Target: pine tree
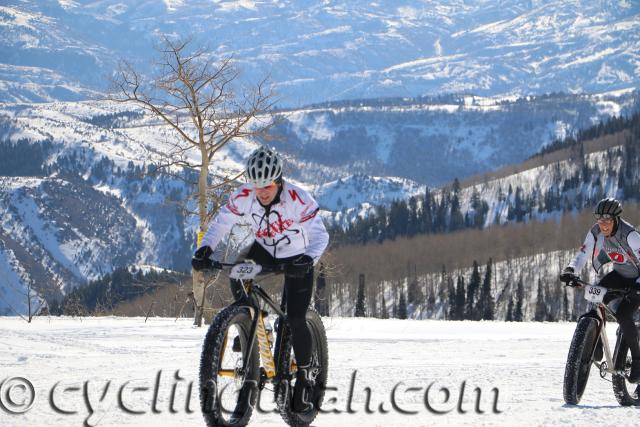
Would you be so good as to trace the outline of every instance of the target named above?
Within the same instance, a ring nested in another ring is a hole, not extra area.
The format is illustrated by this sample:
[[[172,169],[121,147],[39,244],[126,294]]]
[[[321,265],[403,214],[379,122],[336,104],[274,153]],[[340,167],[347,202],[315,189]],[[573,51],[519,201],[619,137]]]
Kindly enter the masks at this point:
[[[412,304],[414,305],[418,304],[424,300],[424,296],[418,282],[415,264],[412,273],[411,271],[411,263],[408,266],[408,281],[409,279],[408,288],[408,295],[407,293],[408,304]]]
[[[436,301],[436,295],[433,286],[428,286],[427,291],[427,295],[426,299],[427,303],[427,309],[429,310],[434,309]],[[442,265],[441,280],[444,280],[444,277],[446,273],[446,269],[444,264]]]
[[[516,298],[517,298],[515,311],[513,317],[515,322],[520,322],[524,321],[524,314],[523,310],[524,298],[524,291],[523,280],[522,276],[520,276],[517,287]]]
[[[456,290],[455,305],[456,310],[455,315],[456,320],[464,320],[465,302],[465,288],[464,277],[460,275],[457,280]]]
[[[435,215],[433,228],[434,232],[438,232],[445,231],[447,227],[447,220],[446,222],[448,207],[449,209],[449,195],[443,192],[440,203],[437,205]]]
[[[480,315],[482,320],[494,320],[494,302],[493,297],[491,294],[492,261],[492,259],[489,259],[487,265],[484,279],[481,290],[480,297]]]
[[[541,280],[539,278],[538,283],[538,287],[536,304],[534,317],[534,321],[540,322],[546,320],[546,307],[544,298],[543,287]]]
[[[456,316],[457,309],[456,304],[456,288],[453,284],[453,280],[449,280],[449,284],[447,300],[449,305],[448,309],[447,318],[450,320],[458,320]]]
[[[519,185],[516,189],[514,207],[514,212],[515,218],[517,222],[522,222],[526,213],[525,208],[525,202],[523,199],[522,194],[523,192]]]
[[[381,318],[383,319],[387,319],[389,318],[387,309],[385,297],[384,293],[384,289],[383,287],[382,293],[381,312]]]
[[[465,319],[476,320],[476,313],[477,311],[474,305],[475,301],[475,295],[477,290],[480,286],[480,277],[478,265],[477,261],[473,260],[473,269],[467,292],[465,314]]]
[[[421,213],[421,224],[420,228],[423,233],[433,233],[433,207],[434,203],[433,201],[433,197],[428,187],[425,190]]]
[[[464,218],[461,212],[459,199],[457,194],[454,194],[451,199],[451,206],[450,223],[449,230],[452,231],[458,230],[463,228],[465,224]]]
[[[570,320],[569,305],[569,303],[567,291],[567,287],[565,286],[564,285],[563,294],[563,319],[566,321]]]
[[[417,197],[413,196],[409,199],[408,205],[409,213],[409,220],[407,233],[409,236],[413,236],[420,232],[420,224]]]
[[[510,297],[509,300],[507,312],[505,321],[510,322],[514,321],[514,317],[513,312],[514,308],[513,299],[514,298]]]
[[[403,290],[401,290],[400,295],[397,312],[397,318],[402,319],[407,319],[408,315],[407,314],[407,308],[405,296]]]
[[[366,317],[365,310],[365,278],[364,274],[359,274],[359,283],[357,295],[355,311],[354,316],[357,317]]]
[[[551,322],[555,322],[556,320],[554,313],[554,308],[560,301],[560,294],[553,295],[549,287],[549,283],[547,281],[544,286],[545,304],[545,321]]]

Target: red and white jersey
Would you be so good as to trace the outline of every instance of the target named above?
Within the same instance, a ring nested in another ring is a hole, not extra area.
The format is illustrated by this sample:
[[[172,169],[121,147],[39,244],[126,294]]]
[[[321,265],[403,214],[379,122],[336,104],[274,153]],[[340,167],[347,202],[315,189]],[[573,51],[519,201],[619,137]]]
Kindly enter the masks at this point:
[[[316,263],[328,245],[329,237],[321,218],[318,214],[319,210],[318,204],[308,192],[297,186],[283,180],[282,189],[278,198],[269,206],[264,208],[257,199],[254,189],[247,185],[240,186],[229,198],[225,205],[208,225],[208,229],[201,242],[201,246],[209,245],[214,251],[218,244],[234,225],[241,221],[245,220],[251,224],[256,241],[263,247],[275,258],[284,258],[305,254],[311,256]]]
[[[638,278],[640,275],[640,235],[631,224],[622,219],[619,219],[617,228],[612,236],[606,237],[600,230],[598,224],[595,224],[587,234],[579,252],[569,264],[576,272],[580,272],[586,263],[591,260],[594,270],[598,273],[603,265],[612,262],[614,270],[624,277],[629,278]]]

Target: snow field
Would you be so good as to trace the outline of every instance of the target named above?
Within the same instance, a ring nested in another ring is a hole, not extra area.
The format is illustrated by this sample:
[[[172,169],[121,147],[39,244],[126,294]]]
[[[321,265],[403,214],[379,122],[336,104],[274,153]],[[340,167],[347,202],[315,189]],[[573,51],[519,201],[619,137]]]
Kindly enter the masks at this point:
[[[473,322],[323,318],[328,333],[330,360],[329,385],[322,414],[316,419],[316,426],[357,425],[375,426],[428,425],[583,425],[588,422],[609,425],[637,425],[638,408],[621,408],[615,400],[610,383],[600,379],[594,369],[581,404],[577,407],[566,407],[562,399],[562,381],[566,356],[574,327],[574,323],[529,323]],[[2,317],[0,321],[0,385],[3,404],[15,409],[30,402],[28,387],[20,386],[18,377],[25,378],[33,387],[35,398],[30,409],[24,414],[10,414],[0,406],[0,424],[4,426],[40,425],[65,426],[88,424],[94,426],[196,426],[204,424],[199,408],[197,379],[201,346],[207,328],[194,328],[188,319],[151,318],[145,323],[143,318],[36,318],[31,325],[15,317]],[[281,418],[275,412],[271,392],[264,390],[260,400],[260,410],[253,413],[251,425],[283,425]],[[118,402],[119,395],[125,407],[140,414],[126,413]],[[477,413],[477,388],[482,390]],[[610,337],[614,336],[616,324],[610,324]],[[51,399],[60,410],[53,410]],[[189,384],[194,385],[189,399]]]

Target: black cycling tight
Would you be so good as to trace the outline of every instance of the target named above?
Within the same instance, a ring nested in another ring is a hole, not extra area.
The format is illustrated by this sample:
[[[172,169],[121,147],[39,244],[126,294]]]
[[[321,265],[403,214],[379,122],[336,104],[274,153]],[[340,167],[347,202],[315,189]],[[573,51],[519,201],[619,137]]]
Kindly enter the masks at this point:
[[[633,359],[640,359],[640,346],[637,328],[633,319],[635,311],[640,307],[640,299],[636,295],[622,300],[616,311],[615,316],[622,330],[625,339],[630,348]],[[622,276],[614,270],[604,276],[598,285],[608,288],[620,289],[630,287],[636,287],[635,279],[627,278]],[[605,303],[612,301],[605,296]]]

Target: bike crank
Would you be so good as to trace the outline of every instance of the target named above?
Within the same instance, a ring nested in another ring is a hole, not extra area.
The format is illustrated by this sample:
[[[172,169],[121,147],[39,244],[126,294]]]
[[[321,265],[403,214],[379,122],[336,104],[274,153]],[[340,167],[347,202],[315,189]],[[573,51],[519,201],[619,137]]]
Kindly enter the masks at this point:
[[[600,377],[605,380],[608,373],[608,367],[606,361],[599,364],[599,366],[596,362],[597,367],[598,365]]]

